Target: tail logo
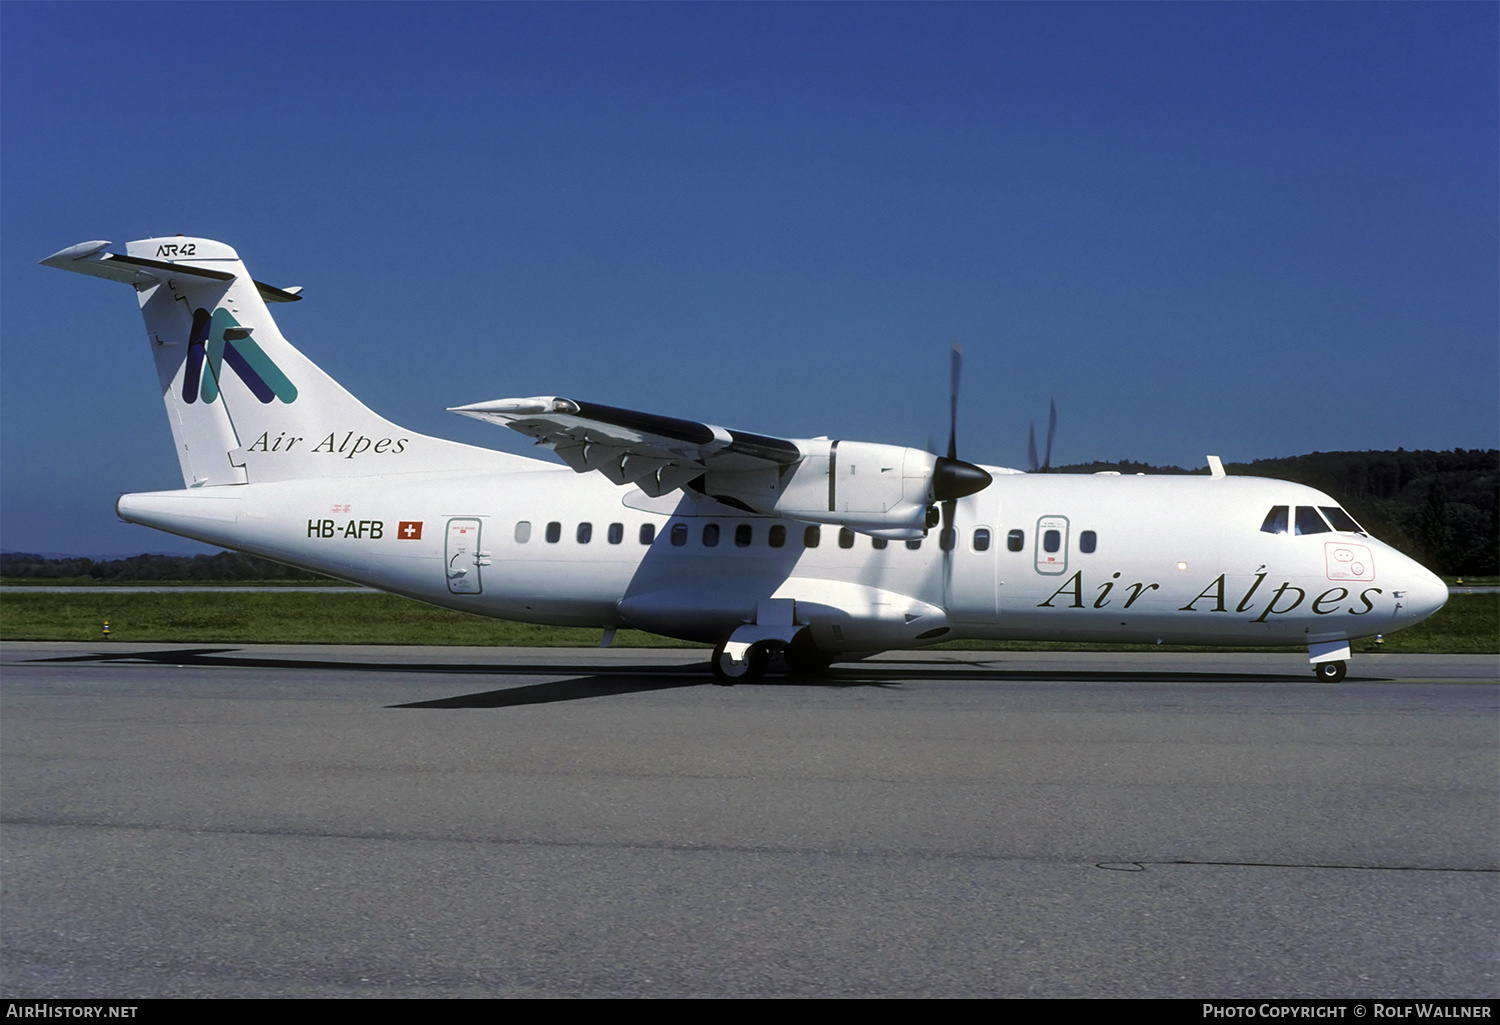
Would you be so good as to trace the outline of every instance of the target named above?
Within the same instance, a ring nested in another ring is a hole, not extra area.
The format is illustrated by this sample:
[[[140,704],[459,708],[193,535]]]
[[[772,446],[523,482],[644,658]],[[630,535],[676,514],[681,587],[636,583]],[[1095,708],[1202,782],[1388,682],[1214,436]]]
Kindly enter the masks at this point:
[[[219,395],[222,370],[227,365],[261,403],[268,404],[278,397],[284,403],[294,402],[298,390],[251,336],[251,330],[241,326],[226,309],[218,308],[211,315],[201,307],[194,312],[183,382],[182,400],[189,405],[201,398],[204,403],[212,403]],[[203,373],[206,362],[208,373]]]

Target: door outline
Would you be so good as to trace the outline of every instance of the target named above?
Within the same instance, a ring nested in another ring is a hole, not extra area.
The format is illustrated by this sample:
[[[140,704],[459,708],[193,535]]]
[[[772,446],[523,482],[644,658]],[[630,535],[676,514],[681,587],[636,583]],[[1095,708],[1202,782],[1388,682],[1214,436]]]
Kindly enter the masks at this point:
[[[482,567],[487,561],[481,547],[482,524],[478,518],[450,518],[447,523],[445,551],[445,570],[449,593],[460,594],[482,594]]]

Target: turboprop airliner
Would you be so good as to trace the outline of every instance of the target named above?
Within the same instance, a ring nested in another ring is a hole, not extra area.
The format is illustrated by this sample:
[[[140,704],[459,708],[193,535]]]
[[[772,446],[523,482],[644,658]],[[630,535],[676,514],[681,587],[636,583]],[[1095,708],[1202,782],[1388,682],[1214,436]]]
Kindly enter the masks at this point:
[[[299,301],[301,290],[255,282],[233,248],[215,241],[178,236],[129,242],[120,253],[101,240],[71,246],[42,264],[127,284],[137,293],[183,477],[182,490],[127,494],[115,506],[121,519],[462,611],[534,623],[602,628],[606,644],[621,626],[715,644],[712,669],[719,682],[756,681],[778,653],[793,673],[816,673],[839,659],[963,638],[1236,645],[1305,645],[1316,677],[1330,682],[1344,678],[1353,638],[1394,631],[1434,614],[1448,597],[1442,580],[1369,534],[1329,495],[1291,482],[1226,475],[1214,456],[1209,476],[1141,476],[1029,473],[961,461],[952,431],[947,454],[847,439],[775,437],[553,395],[468,402],[451,410],[520,432],[557,454],[561,465],[403,430],[366,407],[283,338],[266,304]],[[951,414],[956,422],[959,362],[954,352]]]

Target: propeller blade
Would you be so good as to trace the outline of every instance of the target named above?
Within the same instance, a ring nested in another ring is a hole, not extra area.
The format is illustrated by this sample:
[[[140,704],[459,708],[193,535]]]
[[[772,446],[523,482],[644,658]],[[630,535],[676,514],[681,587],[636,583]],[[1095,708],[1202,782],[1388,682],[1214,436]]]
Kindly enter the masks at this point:
[[[951,354],[950,389],[950,435],[947,455],[948,459],[957,459],[956,432],[956,422],[958,398],[962,364],[962,350],[956,343],[952,348]]]
[[[1028,432],[1028,453],[1030,472],[1036,472],[1039,468],[1035,438],[1034,421],[1029,425]]]
[[[1057,422],[1057,412],[1055,400],[1055,395],[1051,400],[1045,455],[1044,467],[1050,471],[1050,460]]]

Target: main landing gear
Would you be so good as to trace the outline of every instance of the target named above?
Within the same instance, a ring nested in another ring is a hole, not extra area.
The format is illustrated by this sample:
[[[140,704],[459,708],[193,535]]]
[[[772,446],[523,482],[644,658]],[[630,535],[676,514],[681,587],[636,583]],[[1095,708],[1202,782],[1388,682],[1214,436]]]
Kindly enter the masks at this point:
[[[715,649],[712,660],[712,668],[716,684],[728,686],[738,683],[755,683],[762,679],[770,667],[774,657],[779,654],[785,663],[788,674],[793,677],[812,677],[822,675],[833,662],[833,658],[823,653],[804,630],[788,644],[771,641],[759,642],[750,646],[743,661],[735,661],[726,652],[727,641],[720,643]]]
[[[1347,661],[1326,661],[1314,664],[1313,670],[1317,679],[1323,682],[1336,683],[1342,681],[1345,677],[1347,669]]]
[[[752,644],[745,653],[744,661],[735,661],[726,652],[727,640],[720,643],[715,649],[712,660],[712,668],[716,685],[731,686],[737,683],[756,683],[764,676],[770,660],[770,647],[765,643]]]

